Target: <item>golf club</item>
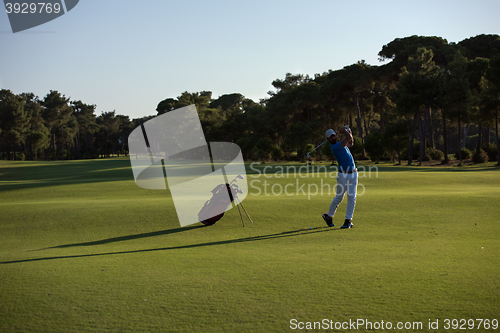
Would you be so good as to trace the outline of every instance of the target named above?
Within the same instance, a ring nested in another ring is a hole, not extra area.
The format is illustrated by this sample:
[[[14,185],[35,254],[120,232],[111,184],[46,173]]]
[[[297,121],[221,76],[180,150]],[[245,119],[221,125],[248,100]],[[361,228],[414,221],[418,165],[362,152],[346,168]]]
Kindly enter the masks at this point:
[[[241,190],[237,184],[232,184],[231,187],[231,191],[232,189],[234,199],[237,207],[239,211],[243,226],[245,226],[244,221],[242,216],[241,211],[239,207],[240,206],[242,207],[245,213],[251,222],[252,224],[253,222],[243,205],[238,196],[236,195],[239,194],[243,194],[243,190]],[[240,175],[239,174],[237,178],[242,179],[244,179],[244,177]]]
[[[240,216],[243,226],[245,226],[242,214],[241,215],[241,211],[238,204],[235,205],[237,206]]]
[[[240,179],[244,179],[244,176],[240,175],[237,175],[239,176],[235,176],[237,177],[233,179],[230,183],[230,186],[233,182],[237,182],[239,178]]]
[[[309,156],[310,154],[311,153],[315,150],[317,149],[327,142],[329,140],[325,140],[325,141],[313,149],[313,150],[308,153],[307,154],[307,158],[311,157]]]
[[[235,184],[234,183],[231,187],[232,190],[236,190],[234,191],[239,194],[243,194],[243,192],[239,187],[239,186]]]
[[[237,196],[236,199],[238,201],[237,205],[239,204],[243,209],[245,213],[253,225],[253,222],[243,205],[239,198]],[[242,219],[243,224],[244,226],[243,217]],[[240,214],[241,216],[241,211]]]

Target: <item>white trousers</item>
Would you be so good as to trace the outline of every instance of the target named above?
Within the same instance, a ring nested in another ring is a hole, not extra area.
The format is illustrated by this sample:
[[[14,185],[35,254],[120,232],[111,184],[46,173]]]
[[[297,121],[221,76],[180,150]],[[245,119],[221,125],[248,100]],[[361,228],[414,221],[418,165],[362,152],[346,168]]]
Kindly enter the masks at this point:
[[[337,176],[337,182],[336,195],[331,204],[328,213],[330,217],[334,216],[339,205],[343,200],[346,193],[347,195],[347,204],[346,215],[345,219],[352,220],[356,202],[357,191],[358,177],[358,172],[356,171],[350,174],[348,173],[343,173],[339,172]]]

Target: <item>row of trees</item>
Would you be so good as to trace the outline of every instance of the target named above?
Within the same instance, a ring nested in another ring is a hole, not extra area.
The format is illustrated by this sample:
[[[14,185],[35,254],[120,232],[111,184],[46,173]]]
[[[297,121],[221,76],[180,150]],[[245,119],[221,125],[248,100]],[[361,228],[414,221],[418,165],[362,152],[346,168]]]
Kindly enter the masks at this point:
[[[103,112],[99,116],[95,115],[96,105],[85,104],[81,101],[71,101],[59,92],[51,91],[42,100],[31,93],[13,94],[10,90],[2,89],[0,93],[0,153],[2,158],[15,160],[20,159],[70,159],[95,158],[112,154],[126,154],[126,139],[134,127],[134,122],[130,120],[128,116],[116,115],[115,111]]]
[[[407,159],[410,165],[415,158],[422,160],[442,156],[443,162],[448,162],[448,154],[458,152],[459,159],[463,159],[461,147],[476,148],[480,155],[482,148],[488,151],[491,159],[491,150],[496,149],[496,160],[500,159],[500,146],[498,142],[498,128],[500,92],[500,37],[496,35],[480,35],[456,43],[448,43],[444,38],[414,36],[396,39],[383,47],[378,56],[387,63],[374,67],[361,61],[338,70],[325,72],[314,76],[286,74],[285,78],[272,81],[275,91],[270,91],[268,98],[256,102],[238,93],[223,95],[214,100],[210,91],[191,93],[185,92],[176,98],[168,98],[158,103],[157,115],[191,104],[196,104],[207,141],[228,141],[238,143],[247,159],[288,158],[303,159],[310,146],[324,142],[324,130],[349,124],[356,136],[353,150],[357,158],[386,158]],[[17,95],[6,89],[0,91],[0,152],[4,158],[57,159],[76,159],[127,153],[127,138],[132,129],[155,116],[134,119],[111,112],[103,112],[97,117],[96,106],[78,101],[71,101],[59,92],[51,91],[42,100],[29,92]],[[328,150],[319,151],[320,156]]]
[[[476,148],[481,156],[487,156],[481,149],[488,150],[490,157],[499,160],[498,129],[500,90],[500,37],[496,35],[479,35],[456,44],[439,37],[425,37],[413,36],[395,40],[383,46],[379,54],[380,60],[392,60],[382,66],[371,66],[362,61],[335,71],[330,71],[313,76],[286,74],[285,79],[278,79],[272,82],[276,90],[269,92],[269,98],[262,100],[258,104],[238,94],[225,95],[216,100],[212,100],[209,92],[191,94],[185,93],[177,99],[170,98],[158,103],[158,114],[195,102],[202,117],[202,124],[210,140],[236,141],[248,158],[290,157],[296,151],[302,160],[307,145],[315,146],[324,140],[324,131],[330,127],[337,128],[348,123],[358,138],[354,150],[360,158],[365,158],[367,153],[373,159],[384,157],[395,157],[400,161],[407,158],[410,165],[416,157],[421,162],[430,158],[443,160],[447,164],[449,153],[457,153],[458,159],[462,160],[462,148]]]

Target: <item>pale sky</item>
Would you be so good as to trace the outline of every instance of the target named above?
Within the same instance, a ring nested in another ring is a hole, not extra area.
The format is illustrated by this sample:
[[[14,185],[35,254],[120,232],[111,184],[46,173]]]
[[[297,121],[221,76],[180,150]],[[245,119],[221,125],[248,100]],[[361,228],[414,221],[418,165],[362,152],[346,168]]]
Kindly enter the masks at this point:
[[[286,73],[315,75],[330,70],[337,70],[361,60],[373,65],[380,64],[377,55],[383,45],[395,39],[413,35],[442,37],[453,43],[480,34],[500,34],[500,0],[402,1],[338,1],[334,0],[284,1],[267,0],[263,1],[115,0],[81,0],[75,8],[57,19],[26,31],[13,34],[4,8],[0,3],[0,88],[11,89],[14,93],[31,92],[42,98],[51,90],[57,90],[71,99],[97,105],[96,114],[116,110],[117,114],[127,115],[133,118],[156,114],[156,106],[162,99],[179,97],[182,92],[212,91],[214,99],[224,94],[239,93],[257,102],[273,89],[271,82],[276,79],[283,79]]]

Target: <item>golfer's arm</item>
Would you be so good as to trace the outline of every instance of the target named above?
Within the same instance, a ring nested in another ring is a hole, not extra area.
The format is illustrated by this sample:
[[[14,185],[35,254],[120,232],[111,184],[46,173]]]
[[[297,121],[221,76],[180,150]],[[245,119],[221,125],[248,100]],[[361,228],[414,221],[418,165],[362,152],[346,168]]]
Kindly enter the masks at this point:
[[[349,148],[353,146],[354,141],[352,136],[352,132],[351,135],[351,140],[349,142],[346,146]]]
[[[352,145],[353,139],[352,135],[350,131],[344,131],[345,137],[343,141],[342,139],[341,145],[342,143],[342,148],[346,147],[344,146],[351,147]]]

